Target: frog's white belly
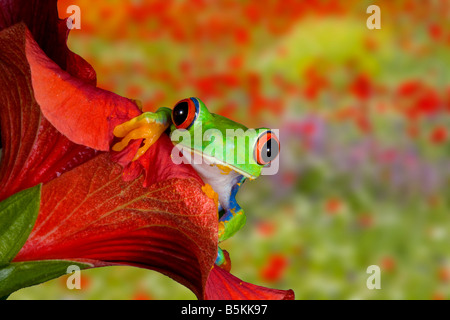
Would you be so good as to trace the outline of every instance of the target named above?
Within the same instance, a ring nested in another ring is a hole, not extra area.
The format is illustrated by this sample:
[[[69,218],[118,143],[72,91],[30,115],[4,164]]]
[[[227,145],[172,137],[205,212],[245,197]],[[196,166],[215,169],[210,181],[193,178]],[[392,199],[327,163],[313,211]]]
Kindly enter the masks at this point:
[[[234,185],[240,181],[242,175],[233,170],[225,171],[220,168],[216,165],[211,165],[204,163],[200,164],[192,164],[193,167],[197,172],[201,178],[205,183],[209,184],[218,195],[219,199],[219,203],[223,209],[229,209],[230,198],[231,190]]]
[[[183,155],[185,156],[204,182],[212,187],[214,191],[218,194],[220,206],[224,209],[229,209],[231,191],[233,186],[241,180],[242,176],[243,175],[220,163],[215,163],[214,159],[202,157],[199,162],[197,157],[197,161],[186,152],[187,149],[183,149]]]

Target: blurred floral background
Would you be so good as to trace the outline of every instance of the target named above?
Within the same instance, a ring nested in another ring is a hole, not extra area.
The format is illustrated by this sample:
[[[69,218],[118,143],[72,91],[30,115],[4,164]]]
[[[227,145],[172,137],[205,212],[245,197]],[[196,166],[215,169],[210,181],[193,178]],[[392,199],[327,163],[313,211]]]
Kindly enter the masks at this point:
[[[438,0],[363,1],[359,0],[258,0],[186,0],[118,1],[59,0],[60,17],[67,17],[66,8],[73,3],[81,8],[81,30],[71,30],[68,47],[89,61],[97,72],[99,86],[127,97],[141,100],[145,110],[153,111],[162,106],[170,107],[181,98],[192,96],[200,97],[210,110],[252,127],[266,126],[280,129],[281,143],[280,168],[276,175],[261,177],[244,185],[237,197],[247,216],[247,226],[221,246],[231,254],[233,274],[246,281],[270,287],[295,290],[297,299],[449,299],[450,293],[450,141],[450,2]],[[155,272],[129,267],[109,267],[81,272],[81,290],[69,290],[66,286],[67,276],[12,294],[11,299],[193,299],[194,295],[186,288]],[[368,30],[366,8],[373,3],[381,7],[381,30]],[[366,285],[369,265],[378,265],[381,270],[381,290],[369,290]]]

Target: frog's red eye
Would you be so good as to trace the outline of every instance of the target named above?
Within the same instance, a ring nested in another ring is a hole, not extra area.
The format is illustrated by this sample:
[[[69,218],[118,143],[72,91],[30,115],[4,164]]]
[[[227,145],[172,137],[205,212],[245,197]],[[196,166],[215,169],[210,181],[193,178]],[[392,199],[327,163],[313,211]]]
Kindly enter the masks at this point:
[[[275,159],[278,155],[280,150],[280,146],[278,138],[272,132],[268,131],[260,136],[257,141],[255,148],[255,158],[258,164],[265,165],[269,163]]]
[[[192,125],[196,118],[198,113],[198,109],[197,102],[195,98],[187,98],[189,99],[184,99],[178,102],[175,106],[172,111],[172,121],[177,129],[188,129]]]

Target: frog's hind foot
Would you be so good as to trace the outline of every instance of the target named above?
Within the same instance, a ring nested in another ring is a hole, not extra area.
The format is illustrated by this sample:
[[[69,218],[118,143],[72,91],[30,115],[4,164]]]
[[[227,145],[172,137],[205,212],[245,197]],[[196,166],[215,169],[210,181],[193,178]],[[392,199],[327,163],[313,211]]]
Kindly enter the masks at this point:
[[[217,257],[215,263],[215,265],[219,266],[221,268],[227,270],[225,271],[230,271],[231,267],[231,261],[228,253],[226,250],[222,250],[219,246],[218,248],[218,252]]]

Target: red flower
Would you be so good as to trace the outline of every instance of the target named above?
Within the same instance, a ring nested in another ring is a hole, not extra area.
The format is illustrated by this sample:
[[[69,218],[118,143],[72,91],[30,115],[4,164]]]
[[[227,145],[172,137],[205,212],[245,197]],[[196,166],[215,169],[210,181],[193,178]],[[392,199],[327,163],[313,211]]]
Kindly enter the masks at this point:
[[[416,120],[422,116],[434,115],[442,109],[441,107],[444,103],[437,91],[433,88],[427,86],[423,83],[417,80],[411,80],[400,85],[397,90],[397,96],[405,103],[406,109],[404,110],[407,117],[412,120]]]
[[[248,31],[244,28],[241,27],[237,28],[236,29],[234,35],[236,41],[238,45],[242,45],[243,46],[248,44],[250,40],[250,35]]]
[[[415,94],[420,91],[424,88],[424,84],[421,82],[417,80],[410,80],[412,81],[407,81],[398,86],[397,92],[399,96],[404,97],[409,97]]]
[[[371,81],[368,75],[366,74],[361,74],[356,77],[351,85],[350,89],[355,96],[359,99],[362,100],[366,100],[372,95],[373,91],[373,86]]]
[[[203,190],[204,183],[190,165],[175,165],[170,158],[172,143],[165,133],[138,161],[130,162],[141,142],[136,140],[120,153],[110,153],[113,140],[112,130],[117,125],[140,114],[138,107],[130,100],[96,87],[95,72],[88,63],[68,50],[65,44],[67,33],[65,22],[57,18],[56,1],[29,1],[1,2],[0,31],[0,81],[0,118],[3,152],[0,165],[0,201],[41,182],[40,208],[32,231],[22,248],[8,265],[9,272],[29,263],[35,266],[43,262],[64,261],[80,263],[84,268],[111,265],[131,265],[156,270],[169,276],[192,290],[199,299],[212,298],[293,298],[292,291],[273,290],[244,283],[223,270],[213,266],[217,252],[217,208],[215,202]],[[49,270],[42,270],[40,279],[37,273],[32,281],[22,285],[31,285],[47,280]],[[0,296],[11,293],[5,287],[5,281],[0,288]]]
[[[444,294],[438,291],[437,291],[433,293],[431,297],[432,300],[445,300],[446,298]]]
[[[389,256],[386,256],[381,259],[381,267],[383,271],[385,271],[390,272],[394,270],[396,266],[396,262],[393,257]]]
[[[206,289],[206,298],[209,300],[263,300],[267,299],[272,300],[294,300],[294,292],[291,290],[282,290],[270,289],[245,282],[232,275],[224,269],[214,266],[209,277]]]
[[[439,95],[435,89],[431,88],[427,88],[421,95],[416,102],[415,106],[413,107],[416,112],[421,113],[426,115],[435,114],[438,110],[439,112],[441,102],[440,99]]]
[[[449,282],[450,278],[450,269],[447,267],[440,266],[438,270],[438,276],[439,280],[446,283]]]
[[[2,94],[1,108],[2,140],[5,152],[2,160],[0,181],[5,181],[0,192],[1,199],[35,184],[43,183],[39,215],[28,240],[13,262],[61,259],[86,262],[90,267],[120,264],[135,265],[157,270],[170,276],[191,289],[199,298],[203,298],[205,285],[217,251],[217,209],[214,202],[202,190],[203,183],[190,166],[177,166],[170,160],[171,142],[167,135],[161,138],[138,164],[128,164],[128,153],[134,153],[137,143],[132,144],[125,153],[116,156],[127,168],[122,172],[121,166],[113,161],[111,155],[90,149],[86,145],[107,151],[112,140],[111,131],[116,124],[138,114],[140,110],[128,100],[97,88],[70,75],[45,56],[22,23],[2,31],[0,37],[2,71],[4,75],[1,86],[9,95]]]
[[[325,210],[327,213],[331,215],[335,214],[340,211],[343,205],[342,201],[339,198],[333,197],[329,199],[328,199],[325,204]]]
[[[360,226],[366,228],[370,227],[374,224],[374,220],[372,214],[368,213],[364,213],[359,215],[357,220],[359,225]]]
[[[437,24],[434,23],[429,25],[428,30],[429,34],[433,40],[437,41],[441,39],[443,34],[443,32],[442,27]]]
[[[306,83],[304,90],[305,97],[309,100],[315,100],[321,92],[329,86],[328,80],[318,71],[316,67],[312,66],[305,70],[304,76]]]
[[[148,294],[147,293],[142,291],[139,291],[135,293],[132,298],[134,300],[152,300],[152,297]]]
[[[439,144],[444,143],[447,141],[447,136],[448,136],[447,132],[447,128],[442,126],[438,126],[433,129],[430,136],[430,140],[435,144]]]
[[[267,264],[262,270],[261,273],[262,278],[270,282],[276,282],[282,279],[284,273],[288,264],[288,260],[287,259],[284,255],[280,254],[274,254],[272,255],[271,255]]]
[[[269,237],[274,234],[276,227],[273,223],[264,221],[262,221],[258,223],[258,231],[261,235],[265,237]]]

